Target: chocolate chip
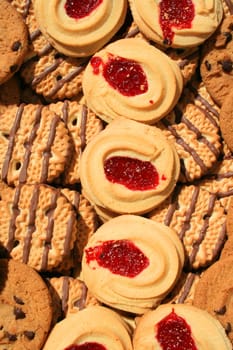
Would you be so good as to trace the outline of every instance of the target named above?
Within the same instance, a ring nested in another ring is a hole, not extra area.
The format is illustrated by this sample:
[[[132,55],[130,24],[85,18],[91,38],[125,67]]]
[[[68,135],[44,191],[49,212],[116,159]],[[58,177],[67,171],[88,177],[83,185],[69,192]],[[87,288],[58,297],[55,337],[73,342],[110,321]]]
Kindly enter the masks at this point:
[[[225,327],[225,330],[228,335],[232,330],[232,327],[230,323],[228,321]]]
[[[16,64],[11,66],[10,67],[10,72],[13,73],[17,71],[18,67],[18,65]]]
[[[14,313],[16,321],[18,319],[24,319],[26,316],[24,312],[19,308],[18,307],[14,307]]]
[[[13,297],[16,303],[22,305],[24,305],[24,303],[22,299],[16,296]]]
[[[11,46],[12,51],[18,51],[22,45],[20,41],[17,41],[13,43],[12,48]]]
[[[226,43],[229,43],[232,39],[232,34],[229,32],[224,32],[223,35],[224,35],[226,39]]]
[[[24,335],[30,340],[34,339],[35,335],[35,332],[31,331],[24,331]]]
[[[222,68],[224,72],[229,73],[232,71],[233,67],[232,61],[230,60],[224,60],[222,61],[221,62]]]
[[[226,306],[225,305],[223,306],[219,309],[218,310],[214,310],[215,313],[219,315],[224,315],[226,312]]]
[[[211,63],[210,65],[209,61],[205,60],[204,64],[205,64],[207,70],[210,71],[211,69]]]
[[[16,341],[17,340],[17,336],[14,334],[8,333],[10,332],[5,332],[5,336],[11,341]]]

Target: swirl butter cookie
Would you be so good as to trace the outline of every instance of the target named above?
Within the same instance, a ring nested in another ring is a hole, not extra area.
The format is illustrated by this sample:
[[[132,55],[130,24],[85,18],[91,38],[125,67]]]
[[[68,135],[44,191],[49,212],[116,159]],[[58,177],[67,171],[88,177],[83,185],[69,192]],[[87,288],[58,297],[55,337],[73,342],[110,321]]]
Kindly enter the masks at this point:
[[[29,350],[40,350],[46,340],[51,327],[52,315],[51,299],[48,288],[39,274],[32,268],[27,265],[12,259],[8,260],[4,259],[0,259],[0,347],[3,349],[9,349],[16,350],[20,349]]]
[[[1,243],[9,253],[12,258],[27,264],[39,271],[48,271],[55,270],[70,254],[77,236],[77,224],[76,215],[70,202],[63,196],[59,190],[47,185],[28,185],[19,185],[15,188],[5,187],[1,190],[1,195],[0,206],[1,210],[0,225],[0,239]]]
[[[160,1],[150,1],[145,4],[138,0],[129,0],[130,6],[135,21],[144,35],[160,45],[181,48],[193,47],[202,44],[216,29],[222,20],[223,12],[222,1],[220,0],[203,1],[197,0],[188,0],[182,1],[176,0],[168,1],[164,0]]]
[[[35,15],[40,29],[48,40],[57,51],[69,56],[77,57],[90,56],[101,48],[113,37],[123,24],[126,16],[127,4],[127,0],[111,0],[86,1],[84,2],[79,0],[73,1],[69,0],[63,1],[51,0],[49,4],[41,0],[35,0]]]
[[[18,106],[9,107],[5,113],[1,115],[0,138],[0,175],[1,179],[10,185],[15,185],[21,183],[51,183],[54,179],[58,178],[65,168],[71,149],[71,139],[67,128],[61,118],[47,108],[43,108],[43,105],[21,104]]]
[[[97,299],[105,304],[117,309],[127,311],[132,313],[141,314],[150,309],[159,305],[161,301],[169,292],[173,288],[181,273],[184,261],[184,253],[182,244],[174,231],[163,224],[135,215],[122,215],[108,221],[98,228],[94,235],[89,240],[84,250],[82,265],[81,276],[90,291]]]
[[[147,313],[141,317],[138,322],[133,337],[133,346],[135,350],[147,349],[152,348],[156,350],[163,349],[175,349],[216,350],[220,349],[227,350],[233,349],[231,343],[225,332],[225,331],[220,322],[217,320],[207,312],[197,307],[191,305],[175,304],[166,304],[160,306],[156,309]]]
[[[131,334],[128,326],[122,317],[120,316],[114,311],[103,306],[91,306],[63,320],[55,325],[50,334],[44,346],[43,350],[59,350],[80,348],[81,349],[110,349],[119,350],[123,349],[132,350]]]
[[[163,134],[160,129],[131,120],[123,119],[119,119],[112,122],[94,138],[88,143],[81,157],[80,170],[80,177],[84,195],[96,206],[118,213],[145,213],[166,199],[172,191],[178,178],[180,169],[178,157],[174,147]]]
[[[69,131],[73,145],[73,150],[69,155],[69,162],[66,167],[60,179],[63,185],[71,185],[80,182],[80,159],[83,151],[89,141],[103,129],[103,124],[101,120],[84,104],[74,101],[66,100],[62,102],[61,101],[48,105],[49,110],[54,112],[57,115],[61,117]]]
[[[18,71],[24,60],[28,49],[28,35],[27,28],[25,24],[21,15],[17,11],[11,4],[8,0],[2,0],[1,3],[0,26],[0,85],[8,80]]]
[[[82,84],[84,96],[87,104],[100,118],[107,122],[122,117],[150,124],[162,118],[170,112],[177,102],[181,94],[183,87],[183,79],[182,74],[177,64],[169,57],[161,51],[143,40],[138,38],[125,38],[116,41],[106,46],[92,57],[84,72]]]
[[[175,189],[170,197],[158,207],[153,210],[148,216],[151,219],[162,223],[175,230],[175,231],[184,245],[186,258],[186,269],[191,270],[206,266],[210,264],[218,258],[226,238],[226,213],[219,200],[216,194],[208,192],[197,185],[179,185]]]
[[[221,24],[214,34],[208,39],[202,49],[201,59],[200,66],[200,71],[202,79],[209,93],[217,104],[221,106],[225,98],[229,93],[232,89],[233,83],[233,42],[232,37],[233,33],[232,29],[233,25],[233,15],[229,15],[224,18]]]
[[[203,272],[195,290],[193,304],[198,307],[207,311],[220,322],[225,329],[233,345],[233,301],[232,295],[233,287],[233,273],[232,255],[223,259],[220,259],[213,264],[206,270]]]

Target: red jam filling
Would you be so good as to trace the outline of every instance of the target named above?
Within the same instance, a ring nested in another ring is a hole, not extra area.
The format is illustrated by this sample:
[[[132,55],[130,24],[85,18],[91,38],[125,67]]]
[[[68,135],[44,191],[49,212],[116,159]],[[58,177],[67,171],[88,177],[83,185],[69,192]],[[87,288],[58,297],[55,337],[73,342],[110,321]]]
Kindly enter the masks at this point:
[[[113,183],[117,183],[123,185],[131,190],[145,191],[146,190],[154,189],[158,186],[159,182],[159,175],[156,169],[152,163],[148,161],[143,161],[138,159],[127,157],[119,156],[115,156],[109,158],[105,160],[104,165],[104,171],[106,176],[109,181]],[[163,175],[162,179],[165,180],[165,176]]]
[[[88,342],[78,345],[71,345],[68,347],[63,350],[108,350],[104,346],[98,343],[92,342]]]
[[[85,250],[86,256],[86,260],[88,264],[92,261],[97,261],[98,265],[102,267],[110,270],[113,274],[117,274],[123,276],[132,278],[136,276],[146,269],[149,264],[149,260],[137,246],[132,242],[128,240],[111,240],[103,242],[102,244],[93,247],[88,248]]]
[[[102,72],[103,76],[110,86],[112,87],[120,93],[125,96],[134,96],[139,95],[145,93],[148,89],[148,84],[146,76],[140,64],[133,60],[128,59],[116,56],[116,57],[110,55],[108,61],[104,64],[101,58],[96,56],[92,58],[90,62],[92,66],[94,74],[100,74],[100,69],[102,66]]]
[[[157,328],[157,332],[156,337],[160,345],[162,350],[197,350],[197,348],[191,334],[192,334],[190,327],[184,319],[178,315],[172,309],[172,312],[161,320],[156,326]]]
[[[87,16],[101,4],[103,0],[66,0],[65,6],[65,10],[68,16],[77,20]]]
[[[160,25],[162,29],[164,38],[164,44],[171,45],[173,40],[174,34],[173,27],[179,29],[191,28],[192,24],[195,14],[195,10],[194,5],[192,0],[161,0],[159,3],[160,13],[159,17]]]

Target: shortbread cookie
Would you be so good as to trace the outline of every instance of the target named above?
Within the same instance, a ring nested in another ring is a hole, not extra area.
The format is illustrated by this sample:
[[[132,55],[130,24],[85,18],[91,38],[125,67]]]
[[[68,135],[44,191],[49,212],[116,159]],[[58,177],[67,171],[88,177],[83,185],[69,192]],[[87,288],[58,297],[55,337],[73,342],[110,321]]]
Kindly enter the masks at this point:
[[[161,51],[143,40],[138,38],[125,38],[116,41],[108,45],[93,56],[87,66],[84,72],[82,85],[85,98],[88,106],[104,121],[109,122],[120,117],[123,117],[150,124],[162,118],[170,112],[177,102],[181,94],[183,87],[183,79],[182,74],[177,64],[169,57]]]
[[[49,4],[41,0],[35,0],[35,15],[40,29],[51,44],[59,52],[72,57],[79,57],[90,56],[101,48],[113,37],[123,24],[126,16],[127,6],[127,0],[99,1],[84,2],[67,0],[59,3],[52,0]]]
[[[218,199],[216,194],[212,194],[196,185],[178,185],[168,199],[157,208],[152,211],[149,215],[150,219],[163,223],[176,231],[185,248],[186,260],[186,268],[193,270],[211,264],[219,255],[226,237],[226,213]]]
[[[174,230],[171,229],[164,225],[142,217],[134,215],[122,215],[108,221],[98,228],[94,235],[89,240],[85,248],[82,263],[82,278],[90,291],[97,299],[105,304],[115,308],[137,314],[141,314],[154,307],[158,306],[162,300],[170,291],[178,280],[182,270],[184,261],[184,254],[183,247]]]
[[[84,248],[86,245],[89,239],[95,232],[99,224],[99,221],[95,210],[93,206],[83,194],[78,192],[79,191],[71,190],[66,188],[62,188],[61,191],[65,196],[71,203],[76,211],[78,227],[78,233],[77,238],[75,243],[76,251],[75,253],[78,254],[75,257],[76,261],[81,262]]]
[[[231,152],[233,152],[233,129],[232,120],[233,114],[232,107],[233,93],[231,90],[224,100],[221,107],[220,114],[220,126],[221,134],[223,138]]]
[[[197,0],[192,1],[188,0],[182,2],[175,0],[169,2],[167,1],[153,1],[144,4],[138,0],[130,0],[129,3],[135,21],[144,35],[148,38],[161,45],[179,48],[195,47],[203,43],[216,29],[222,20],[223,13],[222,0],[201,1]]]
[[[222,0],[223,5],[224,15],[225,16],[233,15],[233,4],[232,0]]]
[[[80,166],[80,177],[84,195],[89,199],[92,204],[102,207],[117,213],[129,213],[138,214],[147,212],[158,205],[168,197],[175,185],[179,175],[179,160],[173,144],[168,141],[161,131],[157,128],[126,119],[119,119],[112,122],[94,138],[87,145],[82,156]]]
[[[120,350],[122,349],[133,350],[130,331],[128,326],[121,316],[114,311],[103,306],[91,306],[63,320],[55,325],[51,332],[43,349],[44,350],[61,350],[79,347],[79,348],[100,349],[109,349]]]
[[[200,178],[204,175],[209,172],[211,168],[215,165],[219,157],[221,150],[221,140],[219,127],[215,119],[208,110],[193,103],[187,103],[183,104],[181,100],[181,103],[176,105],[172,113],[168,117],[164,118],[156,124],[164,133],[169,140],[174,143],[175,147],[180,159],[181,166],[179,180],[184,183],[190,183]]]
[[[77,226],[76,215],[70,202],[57,189],[44,185],[18,185],[15,189],[7,187],[1,190],[1,197],[0,206],[1,210],[0,225],[0,241],[14,259],[24,262],[39,271],[44,271],[55,270],[70,254],[77,236]]]
[[[145,314],[138,322],[133,337],[133,347],[135,350],[148,349],[195,349],[228,350],[232,349],[231,343],[225,332],[225,331],[220,322],[217,320],[207,312],[191,305],[175,304],[166,304],[160,306],[156,309]]]
[[[0,26],[0,84],[1,84],[10,79],[19,69],[22,64],[27,52],[28,48],[28,35],[27,28],[24,22],[22,17],[10,3],[10,2],[6,0],[2,0],[1,3]]]
[[[217,104],[221,106],[225,98],[229,93],[232,89],[233,85],[233,70],[232,66],[233,58],[233,42],[232,37],[233,15],[224,18],[220,26],[211,38],[207,40],[203,47],[200,65],[200,72],[204,83],[208,91]]]
[[[54,324],[62,319],[82,310],[87,307],[95,305],[100,305],[96,298],[91,295],[84,282],[79,279],[64,275],[64,276],[48,278],[47,282],[52,299]]]
[[[33,269],[25,264],[19,262],[12,259],[8,260],[4,259],[0,259],[0,348],[16,350],[22,349],[27,350],[40,350],[44,343],[50,330],[52,315],[51,299],[50,294],[46,285],[39,274]]]
[[[227,333],[232,343],[233,343],[233,304],[232,300],[233,282],[233,264],[232,255],[227,258],[221,259],[216,262],[210,266],[207,270],[203,272],[201,278],[196,287],[194,295],[194,305],[203,309],[209,312],[213,316],[221,322]]]
[[[52,104],[48,106],[49,110],[54,112],[61,117],[65,124],[72,138],[72,141],[74,148],[72,152],[69,156],[69,163],[66,167],[62,175],[61,181],[63,185],[71,185],[80,182],[80,159],[83,151],[87,143],[96,135],[103,129],[103,124],[101,120],[95,116],[95,115],[87,106],[76,101],[70,101],[66,100],[63,102],[59,102]]]
[[[4,113],[1,117],[0,134],[1,132],[0,147],[0,165],[1,179],[11,185],[15,185],[19,183],[50,183],[55,179],[64,171],[71,149],[71,138],[65,125],[61,118],[47,108],[45,108],[41,105],[29,105],[21,104],[18,106],[13,106]]]

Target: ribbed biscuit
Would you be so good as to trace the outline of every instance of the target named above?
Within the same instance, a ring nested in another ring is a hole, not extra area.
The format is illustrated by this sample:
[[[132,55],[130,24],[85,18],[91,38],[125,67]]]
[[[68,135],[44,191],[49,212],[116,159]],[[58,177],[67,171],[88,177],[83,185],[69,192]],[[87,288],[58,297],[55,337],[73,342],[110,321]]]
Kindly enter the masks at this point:
[[[197,269],[211,264],[219,255],[226,237],[226,214],[224,209],[218,199],[216,194],[212,194],[196,185],[178,185],[169,198],[157,208],[150,213],[149,217],[153,220],[161,222],[175,230],[183,244],[185,249],[186,261],[186,269],[189,270]]]
[[[27,265],[12,259],[8,260],[4,259],[0,259],[0,348],[5,349],[17,350],[21,349],[28,350],[40,350],[44,343],[50,330],[52,315],[52,309],[50,293],[45,283],[39,274],[32,268]]]
[[[193,304],[198,307],[207,311],[213,316],[220,321],[233,344],[233,300],[232,296],[233,286],[233,263],[232,256],[227,257],[229,258],[221,259],[216,262],[203,272],[201,278],[198,283],[196,287],[194,296],[194,300]]]
[[[27,28],[24,22],[22,17],[11,4],[8,0],[1,0],[0,26],[0,84],[4,83],[12,77],[19,69],[22,64],[27,52],[28,48],[28,35]]]
[[[70,256],[77,234],[77,226],[76,215],[72,206],[68,200],[63,196],[59,190],[47,185],[28,185],[19,185],[15,188],[5,187],[1,190],[0,213],[0,242],[14,259],[25,263],[39,271],[45,271],[56,270],[63,261],[65,259]]]
[[[79,167],[80,163],[80,159],[83,151],[89,141],[103,129],[103,124],[101,120],[84,104],[74,101],[65,100],[64,102],[60,101],[59,102],[48,105],[49,110],[52,111],[61,117],[65,124],[67,128],[72,139],[72,143],[74,147],[73,152],[69,156],[69,163],[66,167],[64,173],[62,174],[61,181],[63,185],[74,184],[80,182],[80,171]]]
[[[0,134],[0,165],[1,179],[10,185],[15,185],[19,183],[50,183],[64,171],[71,149],[71,139],[67,128],[61,118],[47,108],[45,108],[41,105],[29,105],[21,104],[18,106],[13,106],[9,109],[1,116]]]

